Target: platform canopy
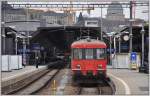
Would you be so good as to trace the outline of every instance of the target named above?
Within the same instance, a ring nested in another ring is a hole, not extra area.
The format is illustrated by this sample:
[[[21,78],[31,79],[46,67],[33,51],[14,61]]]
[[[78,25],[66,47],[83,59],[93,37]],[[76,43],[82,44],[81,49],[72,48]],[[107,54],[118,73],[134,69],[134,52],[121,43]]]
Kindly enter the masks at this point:
[[[37,34],[34,36],[33,37],[31,41],[34,43],[35,42],[40,42],[43,46],[47,47],[51,47],[46,45],[50,45],[55,46],[58,48],[62,50],[66,49],[70,49],[70,44],[74,41],[78,39],[78,38],[82,36],[87,36],[87,35],[97,38],[101,39],[100,38],[100,27],[88,27],[72,26],[62,26],[58,27],[42,27],[38,28]]]

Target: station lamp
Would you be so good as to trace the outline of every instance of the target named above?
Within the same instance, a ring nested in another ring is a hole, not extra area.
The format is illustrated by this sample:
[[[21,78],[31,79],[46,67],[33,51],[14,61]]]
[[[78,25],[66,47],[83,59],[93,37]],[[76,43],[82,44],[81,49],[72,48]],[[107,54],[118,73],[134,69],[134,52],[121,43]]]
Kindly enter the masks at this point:
[[[125,31],[126,32],[122,32],[121,35],[124,34],[126,35],[123,35],[123,39],[124,41],[128,41],[129,39],[129,34],[128,36],[129,32]]]

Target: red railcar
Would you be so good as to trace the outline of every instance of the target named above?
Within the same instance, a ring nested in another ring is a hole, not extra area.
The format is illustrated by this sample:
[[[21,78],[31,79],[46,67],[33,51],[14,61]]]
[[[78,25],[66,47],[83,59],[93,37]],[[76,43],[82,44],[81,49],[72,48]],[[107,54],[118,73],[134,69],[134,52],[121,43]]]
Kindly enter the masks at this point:
[[[102,41],[94,39],[86,38],[88,39],[84,39],[73,42],[71,46],[71,52],[72,56],[71,61],[71,68],[74,76],[80,76],[84,77],[82,76],[88,77],[86,76],[94,77],[92,76],[97,77],[106,76],[106,67],[107,63],[106,52],[106,47],[107,47],[105,43]]]

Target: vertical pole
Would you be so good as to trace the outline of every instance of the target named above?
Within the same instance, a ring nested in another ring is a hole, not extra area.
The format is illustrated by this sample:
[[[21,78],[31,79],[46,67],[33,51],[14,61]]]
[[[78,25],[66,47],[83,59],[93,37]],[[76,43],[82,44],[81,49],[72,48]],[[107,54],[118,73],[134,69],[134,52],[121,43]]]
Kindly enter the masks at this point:
[[[121,51],[121,39],[119,35],[119,54]]]
[[[30,41],[29,36],[29,31],[27,31],[27,43],[29,46],[30,42],[29,39]]]
[[[112,42],[111,37],[110,35],[110,66],[112,64],[111,59],[112,59],[111,57],[111,53],[112,45],[111,47]]]
[[[116,37],[114,35],[114,56],[116,53]]]
[[[132,1],[130,1],[130,47],[129,51],[131,54],[132,50]]]
[[[35,65],[37,64],[37,60],[38,54],[37,50],[35,50],[35,63],[34,61]]]
[[[23,64],[26,65],[26,46],[25,41],[25,37],[23,37]]]
[[[5,54],[5,49],[6,43],[5,45],[6,41],[5,43],[5,36],[6,38],[5,33],[5,22],[3,22],[2,27],[2,34],[3,40],[2,38],[3,42],[3,45],[2,54]]]
[[[102,18],[102,5],[101,8],[101,40],[103,40],[102,34],[103,36],[102,30],[103,32],[102,27],[102,21],[103,23]]]
[[[17,46],[18,41],[17,38],[17,34],[15,34],[15,42],[16,54],[17,56],[17,52],[18,46],[17,48],[18,44]]]
[[[27,25],[26,26],[30,24],[28,24],[29,20],[29,6],[27,6],[26,13],[26,17]],[[30,44],[29,39],[29,32],[28,27],[26,31],[27,33],[27,47],[26,45],[27,49],[29,49],[29,42]],[[28,54],[28,58],[26,58],[26,62],[28,62],[29,64],[29,60],[30,56]],[[26,53],[26,55],[27,55],[27,54]]]
[[[2,69],[2,48],[0,46],[0,63]],[[1,39],[2,35],[1,37],[2,33],[0,29],[0,44],[1,46],[2,37]],[[0,2],[0,6],[2,6],[2,2]],[[3,13],[1,11],[2,7],[0,10],[0,13]],[[2,24],[0,24],[1,29],[2,28]],[[0,19],[0,22],[2,22],[2,19]],[[3,16],[2,17],[3,19]]]
[[[150,16],[149,13],[150,13],[150,10],[148,11],[148,22],[149,22],[149,17]],[[149,56],[150,56],[150,52],[148,52],[148,60],[150,60],[150,57]],[[150,50],[150,47],[148,47],[148,50]],[[148,36],[150,36],[150,31],[149,33]],[[147,41],[150,42],[150,39]],[[150,4],[150,0],[149,0],[149,4]],[[148,5],[148,9],[150,8]],[[150,25],[149,25],[149,29],[150,29]],[[150,72],[149,70],[148,71]],[[149,61],[148,61],[149,62]],[[149,65],[150,65],[150,64]]]
[[[1,12],[2,14],[2,20],[4,20],[0,22],[2,23],[1,26],[2,30],[1,35],[3,38],[4,39],[0,38],[3,40],[3,47],[1,51],[2,51],[2,54],[5,54],[5,48],[6,44],[5,46],[6,41],[5,43],[5,36],[6,38],[5,33],[5,9],[2,10],[2,8],[0,11],[3,11]],[[2,4],[1,1],[0,3]],[[2,0],[2,2],[3,2],[3,1]],[[1,6],[2,6],[2,5],[1,4]],[[0,39],[0,41],[1,41],[1,40]],[[0,45],[1,45],[1,44],[0,43]]]
[[[28,8],[30,7],[27,7],[27,19],[26,17],[27,24],[28,26],[29,18],[29,12]],[[29,30],[27,30],[27,43],[29,46]],[[27,27],[27,29],[28,29],[28,28]]]
[[[113,66],[114,68],[116,63],[117,65],[116,58],[116,37],[114,35],[114,54],[113,59],[114,63],[113,61]]]
[[[145,66],[144,65],[144,27],[142,25],[141,35],[142,33],[142,63],[141,67]]]

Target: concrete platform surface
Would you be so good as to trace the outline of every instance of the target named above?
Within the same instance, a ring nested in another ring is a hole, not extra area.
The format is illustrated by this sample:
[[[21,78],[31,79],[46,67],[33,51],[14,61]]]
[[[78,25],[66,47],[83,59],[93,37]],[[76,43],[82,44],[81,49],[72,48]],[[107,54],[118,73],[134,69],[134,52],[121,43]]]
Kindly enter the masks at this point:
[[[112,80],[115,84],[116,88],[116,94],[121,95],[128,95],[126,94],[133,95],[148,95],[149,93],[149,74],[141,73],[140,74],[137,70],[121,69],[108,69],[108,75]]]
[[[37,68],[34,66],[25,66],[27,67],[17,70],[13,70],[10,72],[1,72],[2,76],[1,86],[2,94],[5,95],[9,94],[10,93],[18,90],[24,87],[29,84],[33,81],[35,80],[47,72],[47,66],[39,66],[39,68]]]
[[[34,71],[43,69],[44,68],[45,70],[46,66],[40,66],[37,68],[34,66],[25,66],[27,67],[17,70],[13,70],[9,72],[1,72],[1,77],[3,82],[4,81],[18,77],[25,74],[30,73]]]

